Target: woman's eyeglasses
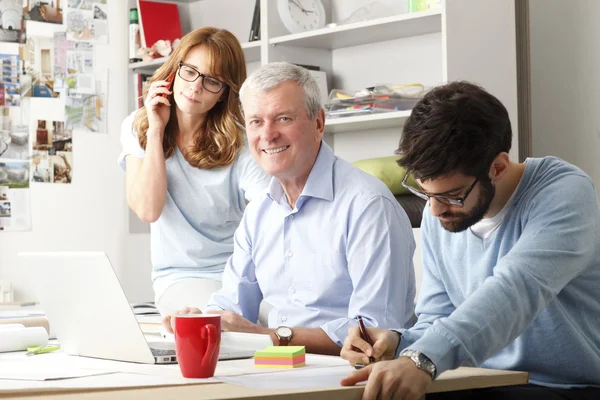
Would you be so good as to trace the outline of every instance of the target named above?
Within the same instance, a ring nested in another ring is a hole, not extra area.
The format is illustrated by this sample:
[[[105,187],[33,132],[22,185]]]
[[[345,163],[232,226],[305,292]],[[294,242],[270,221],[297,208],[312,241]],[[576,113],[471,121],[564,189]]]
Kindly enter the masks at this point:
[[[202,77],[202,87],[208,91],[215,94],[220,92],[224,87],[227,87],[227,84],[213,77],[201,73],[193,67],[183,63],[182,61],[178,63],[179,68],[178,73],[179,77],[188,82],[193,82]]]

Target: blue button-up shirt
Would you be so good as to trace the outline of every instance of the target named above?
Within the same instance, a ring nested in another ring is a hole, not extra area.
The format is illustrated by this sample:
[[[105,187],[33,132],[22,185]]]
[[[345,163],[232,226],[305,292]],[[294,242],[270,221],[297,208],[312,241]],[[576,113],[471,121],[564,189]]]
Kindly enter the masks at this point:
[[[407,325],[412,316],[415,291],[414,271],[412,261],[415,245],[410,223],[405,213],[388,189],[381,181],[336,157],[328,146],[323,143],[305,186],[293,210],[289,205],[281,184],[273,177],[266,193],[249,204],[234,238],[234,251],[227,264],[223,276],[223,288],[212,296],[205,309],[233,310],[251,321],[257,321],[260,303],[263,299],[273,306],[269,314],[268,325],[272,328],[282,325],[293,327],[322,328],[333,341],[341,346],[350,326],[354,326],[356,317],[361,314],[367,325],[388,328]]]

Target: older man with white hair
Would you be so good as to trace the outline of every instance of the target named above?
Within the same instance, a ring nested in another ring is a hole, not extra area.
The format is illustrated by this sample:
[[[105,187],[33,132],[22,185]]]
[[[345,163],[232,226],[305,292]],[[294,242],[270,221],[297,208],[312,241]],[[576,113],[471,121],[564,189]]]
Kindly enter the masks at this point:
[[[204,312],[221,314],[223,330],[270,334],[275,345],[305,345],[308,352],[338,355],[350,326],[355,326],[357,317],[361,316],[367,325],[383,327],[408,326],[412,316],[415,288],[412,258],[415,247],[411,226],[405,213],[386,186],[376,178],[339,159],[323,141],[325,118],[317,83],[306,69],[287,63],[273,63],[261,67],[246,80],[241,89],[240,96],[245,117],[248,142],[254,159],[273,178],[266,192],[249,204],[234,238],[234,251],[226,266],[223,276],[223,288],[212,295]],[[266,328],[256,324],[262,299],[272,305]],[[186,309],[177,313],[201,312],[197,309]],[[166,317],[165,324],[171,329],[170,317]]]

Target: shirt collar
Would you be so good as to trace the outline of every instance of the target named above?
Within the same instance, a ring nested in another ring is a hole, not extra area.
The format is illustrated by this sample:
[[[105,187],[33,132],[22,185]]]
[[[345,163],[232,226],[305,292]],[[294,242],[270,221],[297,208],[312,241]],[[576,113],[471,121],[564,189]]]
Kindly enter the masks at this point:
[[[319,152],[311,170],[309,176],[297,203],[296,207],[298,210],[304,201],[302,197],[313,197],[331,201],[333,200],[333,165],[336,159],[331,148],[322,140]],[[281,184],[276,178],[272,178],[267,191],[268,196],[274,201],[280,204],[283,202],[288,203],[284,199],[285,195]]]

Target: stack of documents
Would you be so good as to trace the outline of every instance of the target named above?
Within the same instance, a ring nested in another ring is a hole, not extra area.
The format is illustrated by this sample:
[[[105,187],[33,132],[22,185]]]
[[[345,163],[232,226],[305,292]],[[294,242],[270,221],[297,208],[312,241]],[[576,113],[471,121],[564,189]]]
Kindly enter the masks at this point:
[[[305,346],[269,346],[264,349],[255,352],[254,357],[255,363],[255,367],[264,368],[293,368],[303,366],[305,365]]]

